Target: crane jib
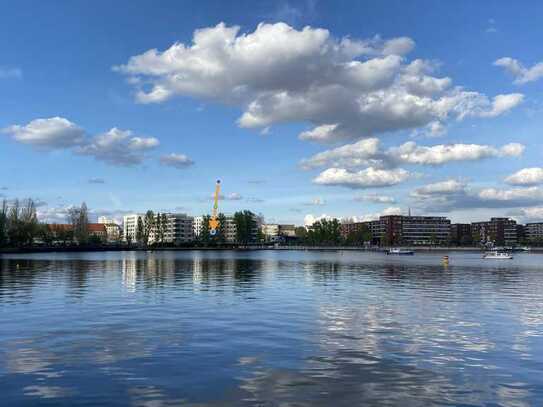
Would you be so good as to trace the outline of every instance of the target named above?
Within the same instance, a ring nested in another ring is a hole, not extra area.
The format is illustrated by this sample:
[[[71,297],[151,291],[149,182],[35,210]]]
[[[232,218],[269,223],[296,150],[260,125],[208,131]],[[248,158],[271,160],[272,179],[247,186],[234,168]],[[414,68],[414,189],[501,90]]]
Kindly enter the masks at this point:
[[[217,180],[215,189],[214,200],[211,217],[209,221],[209,225],[210,235],[214,236],[216,234],[220,224],[217,218],[218,218],[218,205],[221,185],[220,180]]]

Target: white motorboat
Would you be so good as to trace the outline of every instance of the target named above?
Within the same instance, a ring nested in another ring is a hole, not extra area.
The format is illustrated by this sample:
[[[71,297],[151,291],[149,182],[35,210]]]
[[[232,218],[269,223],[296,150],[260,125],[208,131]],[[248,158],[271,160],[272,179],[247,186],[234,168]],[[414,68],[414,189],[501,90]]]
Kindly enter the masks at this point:
[[[386,251],[387,255],[413,255],[415,251],[411,250],[404,249],[398,248],[392,248]]]
[[[494,259],[498,260],[507,259],[513,259],[513,255],[510,253],[504,251],[500,251],[494,250],[495,251],[490,251],[486,253],[483,255],[483,259]]]

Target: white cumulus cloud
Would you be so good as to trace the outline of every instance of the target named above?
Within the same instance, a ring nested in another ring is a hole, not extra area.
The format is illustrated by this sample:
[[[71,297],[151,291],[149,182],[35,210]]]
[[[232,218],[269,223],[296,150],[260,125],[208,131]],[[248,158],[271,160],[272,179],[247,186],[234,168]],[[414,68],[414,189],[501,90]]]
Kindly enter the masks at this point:
[[[41,149],[49,150],[70,148],[82,144],[85,140],[85,134],[84,130],[68,120],[61,117],[50,117],[52,118],[36,119],[25,125],[12,125],[2,130],[2,132],[9,135],[15,140],[21,143],[30,145],[36,148]]]
[[[416,189],[411,195],[417,197],[431,195],[440,194],[444,195],[457,193],[460,192],[464,192],[466,187],[465,183],[453,179],[430,184],[424,186]]]
[[[410,196],[414,199],[416,204],[424,210],[428,212],[446,212],[454,210],[476,208],[520,208],[543,204],[543,190],[537,187],[504,189],[492,188],[473,188],[466,184],[455,180],[448,180],[443,182],[427,185],[419,188],[412,192]]]
[[[329,220],[333,219],[334,218],[330,216],[325,214],[320,215],[307,214],[304,218],[304,225],[307,226],[311,226],[316,222],[324,219]]]
[[[112,128],[107,132],[94,137],[86,144],[80,147],[75,150],[77,154],[92,156],[97,160],[115,165],[126,166],[141,164],[145,157],[145,153],[159,145],[159,140],[155,138],[145,138],[134,136],[132,131],[128,130],[123,130],[116,128]]]
[[[514,185],[535,185],[543,183],[543,168],[539,167],[533,167],[531,168],[525,168],[505,178],[505,182]]]
[[[488,145],[470,144],[441,144],[430,146],[421,146],[413,141],[409,141],[397,147],[393,147],[386,150],[381,148],[379,138],[370,138],[319,153],[310,158],[301,161],[300,166],[304,169],[310,169],[328,166],[353,168],[366,166],[383,167],[392,167],[404,164],[431,165],[435,166],[457,161],[474,161],[494,157],[519,157],[524,151],[524,145],[517,143],[510,143],[500,147],[496,147]]]
[[[83,129],[67,119],[60,117],[52,117],[43,119],[36,119],[25,125],[12,125],[0,131],[10,136],[17,142],[30,145],[39,150],[69,150],[78,155],[92,156],[97,160],[113,165],[128,166],[141,164],[145,158],[147,152],[157,147],[160,143],[156,137],[143,137],[134,135],[131,130],[122,130],[114,127],[105,133],[90,138]]]
[[[410,177],[410,172],[400,168],[391,170],[375,169],[372,166],[360,171],[352,171],[341,168],[330,168],[322,172],[314,179],[314,183],[322,185],[341,186],[357,189],[376,187],[383,187],[396,185],[405,181]]]
[[[510,74],[515,78],[514,81],[515,84],[524,84],[535,81],[543,77],[543,62],[536,63],[532,67],[528,68],[516,59],[509,57],[504,57],[495,61],[493,65],[503,67]]]
[[[184,169],[194,164],[194,161],[187,156],[183,154],[170,153],[172,154],[160,156],[160,161],[163,165],[172,167],[180,169]]]
[[[314,128],[301,133],[301,139],[323,142],[355,139],[397,130],[413,129],[449,119],[461,119],[465,117],[493,117],[509,111],[522,101],[521,94],[499,95],[494,98],[453,85],[451,78],[434,76],[436,65],[419,59],[408,61],[406,56],[414,47],[414,41],[406,37],[384,39],[377,37],[368,39],[336,38],[326,29],[307,26],[298,30],[282,22],[273,24],[261,23],[253,32],[241,33],[239,26],[228,26],[223,23],[195,31],[191,44],[175,43],[165,50],[151,49],[139,55],[132,56],[126,64],[114,67],[116,71],[128,76],[130,83],[137,88],[136,99],[142,103],[160,103],[177,96],[187,96],[240,107],[243,112],[237,123],[243,128],[265,128],[280,123],[296,122],[311,123]]]

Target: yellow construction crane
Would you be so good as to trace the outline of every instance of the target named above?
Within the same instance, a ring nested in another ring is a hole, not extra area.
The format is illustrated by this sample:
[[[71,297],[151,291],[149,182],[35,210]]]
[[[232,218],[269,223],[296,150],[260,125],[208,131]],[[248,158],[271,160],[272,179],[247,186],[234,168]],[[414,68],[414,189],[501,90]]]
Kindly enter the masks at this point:
[[[211,217],[209,221],[209,232],[211,236],[215,236],[220,225],[218,218],[218,205],[220,193],[221,185],[221,181],[217,180],[215,189],[214,198],[214,203]]]

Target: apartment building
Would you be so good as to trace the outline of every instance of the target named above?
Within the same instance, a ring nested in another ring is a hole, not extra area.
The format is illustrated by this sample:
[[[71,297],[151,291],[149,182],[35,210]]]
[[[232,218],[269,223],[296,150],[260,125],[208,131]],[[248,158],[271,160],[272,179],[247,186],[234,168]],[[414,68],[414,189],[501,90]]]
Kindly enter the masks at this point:
[[[543,222],[540,222],[536,223],[527,223],[524,228],[524,233],[526,240],[530,242],[543,241]]]
[[[155,215],[153,226],[150,231],[149,238],[149,243],[151,244],[155,243],[174,244],[190,242],[194,240],[194,218],[185,214],[165,213]]]
[[[195,238],[199,237],[202,231],[203,224],[204,220],[204,217],[202,216],[197,216],[193,218],[193,233],[195,237]]]
[[[295,224],[262,224],[261,229],[262,233],[267,240],[270,240],[281,236],[286,237],[295,237]]]
[[[237,229],[235,221],[234,223],[234,219],[233,215],[225,215],[225,221],[226,221],[225,225],[220,226],[221,232],[222,230],[225,235],[225,241],[228,243],[235,243],[237,239]]]
[[[464,246],[471,245],[473,241],[472,232],[472,225],[470,224],[454,223],[456,224],[451,224],[450,233],[450,240],[451,244],[459,246]]]
[[[143,225],[144,221],[144,214],[131,214],[123,216],[123,241],[135,243],[137,242],[137,231],[138,219],[140,219]]]
[[[399,244],[412,245],[422,245],[445,244],[449,241],[451,222],[446,217],[430,216],[414,216],[391,215],[387,216],[381,216],[379,220],[380,224],[381,242],[386,245],[395,245]]]
[[[472,234],[474,243],[480,243],[484,244],[491,243],[497,246],[514,246],[518,244],[517,223],[515,220],[509,218],[495,217],[490,219],[490,221],[472,223]]]

